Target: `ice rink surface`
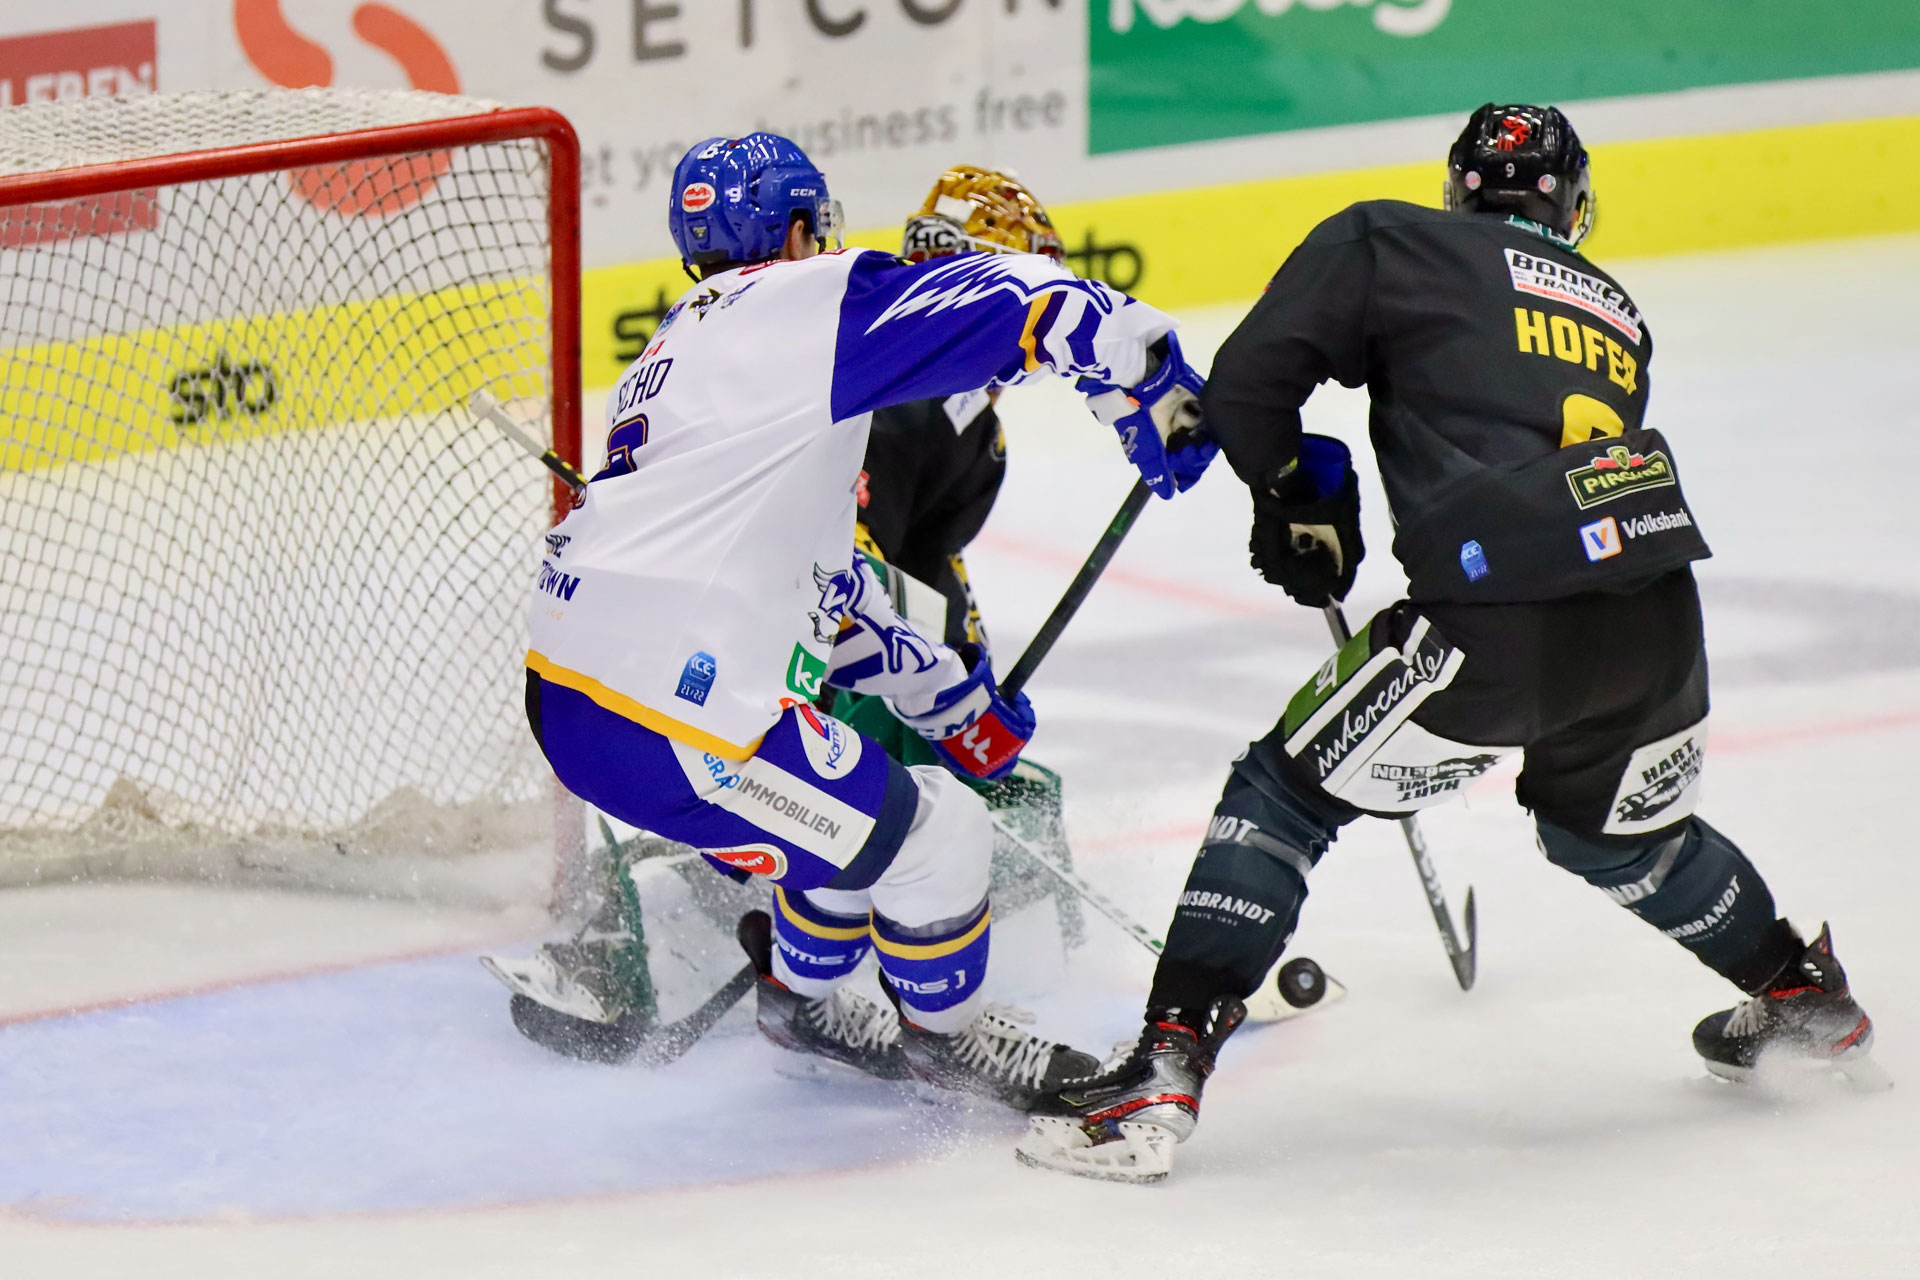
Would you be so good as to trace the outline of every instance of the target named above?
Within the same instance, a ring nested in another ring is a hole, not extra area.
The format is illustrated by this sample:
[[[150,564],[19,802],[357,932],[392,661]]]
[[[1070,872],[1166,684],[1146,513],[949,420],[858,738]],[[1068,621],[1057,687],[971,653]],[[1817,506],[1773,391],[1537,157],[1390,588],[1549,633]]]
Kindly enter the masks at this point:
[[[1692,1023],[1736,994],[1673,944],[1538,856],[1506,770],[1423,821],[1455,903],[1476,886],[1482,935],[1478,988],[1456,990],[1398,831],[1376,820],[1351,827],[1317,872],[1293,953],[1313,955],[1352,989],[1345,1003],[1232,1041],[1171,1182],[1153,1189],[1098,1185],[1018,1168],[1010,1152],[1022,1122],[994,1109],[786,1079],[740,1014],[672,1068],[598,1068],[557,1060],[518,1038],[475,953],[538,939],[539,916],[184,886],[69,885],[0,894],[0,1275],[80,1277],[1191,1276],[1383,1277],[1912,1276],[1920,1250],[1920,1049],[1920,880],[1909,813],[1920,766],[1920,584],[1913,339],[1920,330],[1920,238],[1614,265],[1657,339],[1650,422],[1671,439],[1714,558],[1700,569],[1717,694],[1704,816],[1743,843],[1796,921],[1829,920],[1898,1088],[1875,1096],[1826,1087],[1743,1090],[1706,1079],[1688,1045]],[[1222,466],[1180,502],[1152,506],[1031,690],[1043,726],[1031,755],[1063,772],[1077,863],[1138,916],[1162,927],[1231,756],[1266,727],[1329,649],[1320,618],[1261,584],[1245,566],[1246,495]],[[969,562],[1004,666],[1036,626],[1130,484],[1118,450],[1068,393],[1022,388],[1003,399],[1012,456],[1004,497]],[[1135,1030],[1150,957],[1095,916],[1087,945],[1063,961],[1043,931],[1010,922],[992,981],[1055,1033],[1099,1051]],[[1369,557],[1350,605],[1355,625],[1400,589],[1377,485],[1368,494]],[[1364,398],[1332,388],[1308,407],[1312,427],[1363,440]],[[1209,354],[1241,309],[1190,316],[1189,348]]]

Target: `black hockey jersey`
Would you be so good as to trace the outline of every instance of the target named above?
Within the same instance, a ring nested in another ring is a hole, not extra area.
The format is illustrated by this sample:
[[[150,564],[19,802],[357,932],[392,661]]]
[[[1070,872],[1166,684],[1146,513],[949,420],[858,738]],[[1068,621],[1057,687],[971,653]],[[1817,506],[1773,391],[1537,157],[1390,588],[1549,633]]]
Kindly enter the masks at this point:
[[[941,591],[949,603],[947,642],[983,641],[978,612],[966,579],[961,553],[984,526],[1005,476],[1004,434],[989,395],[984,390],[938,399],[921,400],[879,409],[874,414],[857,495],[859,534],[890,565]]]
[[[1588,591],[1630,589],[1709,553],[1683,497],[1672,449],[1658,432],[1644,429],[1652,340],[1633,301],[1615,281],[1547,229],[1523,219],[1488,213],[1450,213],[1390,200],[1360,203],[1325,221],[1292,253],[1215,359],[1204,399],[1206,425],[1241,478],[1253,485],[1297,456],[1301,405],[1322,380],[1370,388],[1370,432],[1396,528],[1393,552],[1406,569],[1414,601],[1507,602],[1555,599]]]

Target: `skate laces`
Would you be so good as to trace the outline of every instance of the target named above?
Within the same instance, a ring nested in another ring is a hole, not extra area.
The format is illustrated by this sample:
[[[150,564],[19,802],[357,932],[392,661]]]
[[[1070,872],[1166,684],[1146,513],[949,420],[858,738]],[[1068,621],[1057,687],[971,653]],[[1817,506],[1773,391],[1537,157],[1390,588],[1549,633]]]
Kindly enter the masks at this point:
[[[1022,1085],[1038,1087],[1042,1084],[1057,1045],[1036,1038],[1016,1024],[1030,1024],[1036,1019],[1032,1013],[1007,1005],[987,1004],[973,1022],[957,1036],[957,1055],[963,1064]]]
[[[826,1035],[854,1049],[885,1049],[898,1042],[900,1035],[898,1016],[892,1007],[874,1002],[841,987],[824,999],[810,1001],[807,1006],[808,1018]]]
[[[1734,1036],[1744,1036],[1758,1033],[1764,1029],[1768,1023],[1767,996],[1763,995],[1751,998],[1738,1004],[1731,1012],[1726,1025],[1727,1033]]]

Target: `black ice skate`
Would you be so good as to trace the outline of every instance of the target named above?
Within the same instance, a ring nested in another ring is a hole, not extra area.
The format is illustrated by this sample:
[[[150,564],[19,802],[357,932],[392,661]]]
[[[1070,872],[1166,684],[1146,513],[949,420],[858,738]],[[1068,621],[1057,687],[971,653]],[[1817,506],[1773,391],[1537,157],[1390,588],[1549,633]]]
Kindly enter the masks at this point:
[[[963,1030],[949,1034],[933,1032],[901,1018],[902,1043],[910,1071],[918,1079],[937,1088],[977,1094],[996,1099],[1017,1110],[1027,1111],[1041,1095],[1098,1069],[1099,1060],[1064,1044],[1045,1041],[1026,1032],[1020,1024],[1032,1022],[1032,1014],[1005,1005],[988,1004]],[[885,983],[890,1000],[899,1001],[891,986]]]
[[[1890,1081],[1869,1056],[1873,1040],[1872,1021],[1851,996],[1845,972],[1833,954],[1829,928],[1824,925],[1818,937],[1806,947],[1798,961],[1782,971],[1765,990],[1732,1009],[1718,1012],[1702,1020],[1693,1031],[1694,1046],[1710,1072],[1728,1080],[1748,1081],[1761,1066],[1833,1067],[1862,1087],[1886,1087]]]
[[[1203,1086],[1213,1070],[1220,1047],[1246,1017],[1246,1006],[1232,995],[1216,997],[1201,1020],[1177,1010],[1149,1010],[1141,1038],[1131,1051],[1097,1076],[1071,1083],[1036,1102],[1031,1130],[1016,1148],[1016,1157],[1024,1164],[1099,1179],[1132,1182],[1158,1182],[1170,1172],[1172,1145],[1185,1141],[1195,1128]]]
[[[737,936],[756,972],[757,1025],[764,1036],[784,1049],[821,1060],[785,1074],[842,1074],[846,1069],[882,1079],[906,1079],[910,1073],[901,1046],[901,1027],[893,1008],[861,996],[843,986],[823,999],[808,999],[787,988],[772,975],[772,921],[765,911],[752,911],[741,917]]]

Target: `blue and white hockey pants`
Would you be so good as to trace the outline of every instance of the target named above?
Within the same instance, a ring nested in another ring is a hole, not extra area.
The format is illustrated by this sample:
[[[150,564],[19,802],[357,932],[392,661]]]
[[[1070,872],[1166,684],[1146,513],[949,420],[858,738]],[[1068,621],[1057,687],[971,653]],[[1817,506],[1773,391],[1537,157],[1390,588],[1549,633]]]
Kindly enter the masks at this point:
[[[852,974],[872,948],[909,1021],[938,1033],[958,1031],[978,1013],[989,948],[990,910],[987,898],[993,827],[982,799],[938,766],[901,766],[875,742],[807,705],[787,709],[746,761],[726,760],[655,732],[531,671],[527,699],[530,724],[558,778],[572,793],[625,823],[695,847],[727,872],[765,876],[775,884],[774,977],[802,996],[821,998]]]

